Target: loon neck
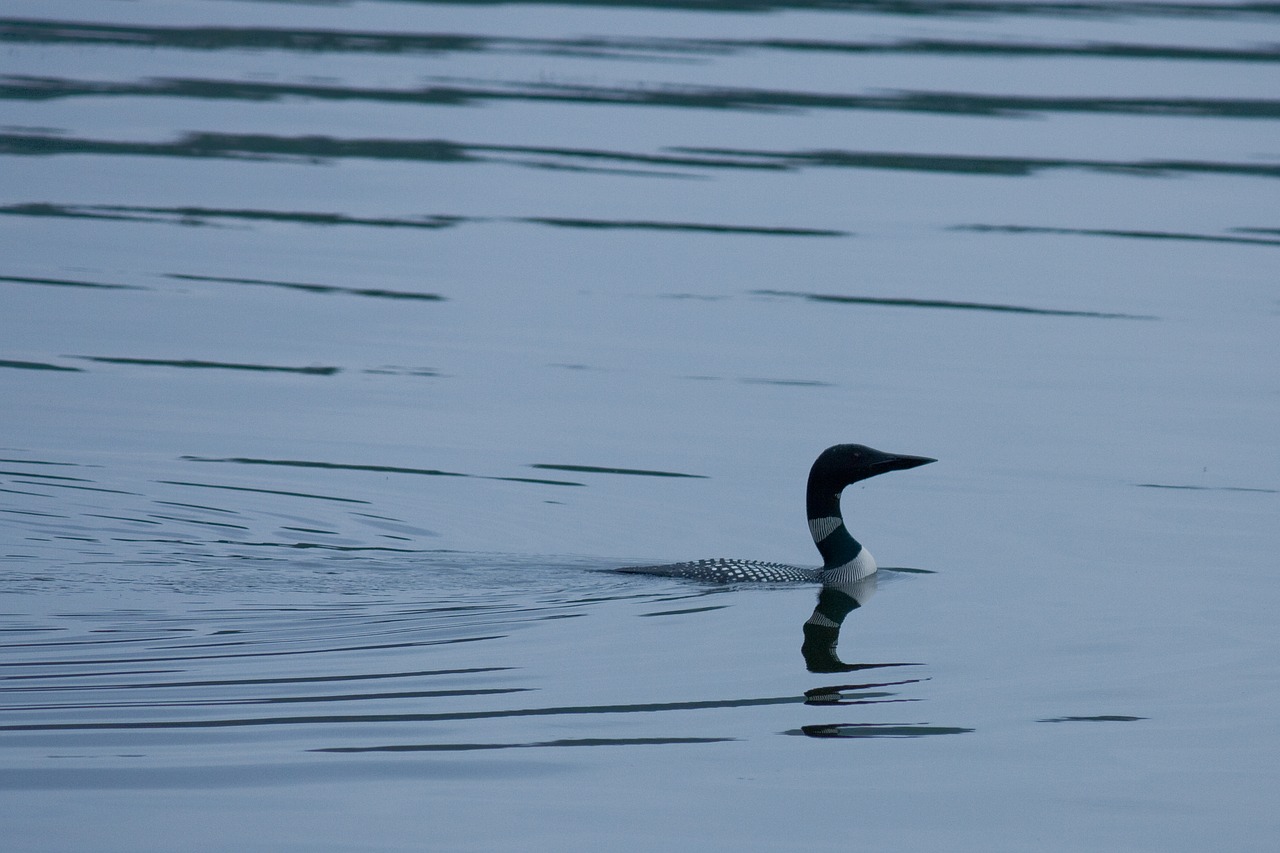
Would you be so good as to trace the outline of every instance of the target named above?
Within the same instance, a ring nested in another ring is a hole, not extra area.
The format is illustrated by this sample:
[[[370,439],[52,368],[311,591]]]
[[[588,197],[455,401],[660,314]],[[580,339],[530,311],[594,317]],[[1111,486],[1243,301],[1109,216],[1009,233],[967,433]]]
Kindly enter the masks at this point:
[[[840,492],[831,493],[817,488],[811,482],[807,497],[807,511],[811,534],[824,562],[824,570],[846,565],[857,558],[864,548],[852,537],[845,526],[840,508]]]

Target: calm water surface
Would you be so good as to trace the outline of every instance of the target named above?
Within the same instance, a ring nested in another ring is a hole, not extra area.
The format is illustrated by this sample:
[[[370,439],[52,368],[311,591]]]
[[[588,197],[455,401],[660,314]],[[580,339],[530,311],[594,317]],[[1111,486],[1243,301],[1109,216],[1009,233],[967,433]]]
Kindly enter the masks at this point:
[[[1118,851],[1272,850],[1277,835],[1280,567],[1280,383],[1280,6],[1254,3],[1078,2],[514,3],[9,0],[0,14],[0,814],[12,851],[291,850],[836,849]],[[844,497],[851,528],[891,571],[843,625],[837,660],[806,660],[799,649],[815,588],[718,588],[605,571],[628,563],[724,556],[815,563],[803,516],[804,473],[821,448],[845,440],[941,461],[860,484]]]

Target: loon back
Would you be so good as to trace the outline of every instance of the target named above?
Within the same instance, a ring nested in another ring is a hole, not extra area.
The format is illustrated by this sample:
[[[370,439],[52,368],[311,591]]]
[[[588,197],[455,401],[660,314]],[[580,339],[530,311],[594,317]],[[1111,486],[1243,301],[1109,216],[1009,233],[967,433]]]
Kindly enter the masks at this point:
[[[870,554],[846,529],[840,507],[840,496],[845,486],[894,470],[904,470],[937,461],[931,458],[884,453],[862,445],[840,444],[829,448],[819,455],[809,473],[806,500],[809,529],[823,560],[822,567],[806,567],[746,560],[718,558],[662,565],[625,567],[617,570],[626,573],[648,574],[715,582],[819,582],[835,584],[855,583],[875,573],[878,567]]]

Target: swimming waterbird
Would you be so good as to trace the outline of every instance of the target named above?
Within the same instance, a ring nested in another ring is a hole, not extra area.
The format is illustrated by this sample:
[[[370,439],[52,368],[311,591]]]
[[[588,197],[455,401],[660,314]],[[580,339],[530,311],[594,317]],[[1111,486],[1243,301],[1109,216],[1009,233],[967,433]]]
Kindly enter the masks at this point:
[[[854,483],[891,471],[908,469],[937,461],[933,458],[886,453],[859,444],[840,444],[828,448],[818,456],[809,473],[806,500],[809,529],[824,562],[821,568],[727,558],[708,559],[661,565],[623,567],[619,572],[657,575],[713,582],[818,582],[836,587],[854,584],[870,577],[878,570],[872,555],[847,531],[840,509],[840,496],[844,488]]]

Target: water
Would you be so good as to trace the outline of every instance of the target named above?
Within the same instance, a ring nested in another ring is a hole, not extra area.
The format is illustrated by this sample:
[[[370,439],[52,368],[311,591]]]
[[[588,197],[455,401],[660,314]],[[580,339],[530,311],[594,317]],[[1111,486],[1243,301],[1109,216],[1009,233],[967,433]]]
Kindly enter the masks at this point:
[[[438,4],[427,2],[8,2],[0,22],[0,387],[5,422],[0,435],[0,817],[11,850],[368,850],[697,849],[1270,850],[1276,836],[1277,745],[1277,424],[1280,18],[1274,5],[1141,3]],[[803,521],[803,477],[818,450],[846,440],[941,461],[856,485],[844,497],[851,528],[892,572],[842,626],[838,668],[799,654],[814,588],[719,588],[607,572],[610,567],[718,556],[816,563]]]

